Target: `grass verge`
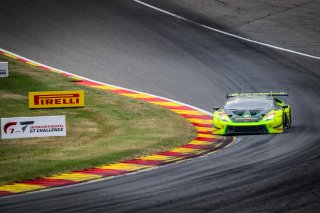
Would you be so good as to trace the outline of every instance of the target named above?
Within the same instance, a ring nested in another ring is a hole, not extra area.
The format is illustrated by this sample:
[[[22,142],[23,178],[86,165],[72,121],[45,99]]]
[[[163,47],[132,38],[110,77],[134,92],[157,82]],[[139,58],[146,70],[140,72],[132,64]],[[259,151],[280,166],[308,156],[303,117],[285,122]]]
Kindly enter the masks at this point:
[[[0,140],[0,184],[5,184],[17,181],[46,176],[63,172],[88,168],[167,150],[187,143],[195,137],[195,130],[192,125],[179,115],[158,106],[125,97],[108,92],[71,84],[68,78],[58,74],[36,68],[4,56],[0,54],[0,61],[9,61],[10,78],[0,78],[0,117],[21,117],[55,115],[66,115],[67,125],[67,137],[55,137],[22,139]],[[28,91],[54,91],[57,90],[85,90],[85,108],[48,109],[28,109]]]

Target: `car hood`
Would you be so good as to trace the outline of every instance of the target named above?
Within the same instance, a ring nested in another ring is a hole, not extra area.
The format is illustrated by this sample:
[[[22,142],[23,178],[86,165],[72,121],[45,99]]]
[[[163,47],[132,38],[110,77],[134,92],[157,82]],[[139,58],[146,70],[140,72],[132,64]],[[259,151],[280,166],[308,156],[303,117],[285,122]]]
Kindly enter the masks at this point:
[[[262,109],[223,109],[233,122],[257,122],[263,119],[264,116],[270,112],[270,110]]]

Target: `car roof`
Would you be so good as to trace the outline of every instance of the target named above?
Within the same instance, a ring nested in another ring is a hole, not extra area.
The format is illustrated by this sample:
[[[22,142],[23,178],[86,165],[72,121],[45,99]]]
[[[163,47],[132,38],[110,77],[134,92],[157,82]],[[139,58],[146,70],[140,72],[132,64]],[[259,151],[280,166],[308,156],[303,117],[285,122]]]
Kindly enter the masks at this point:
[[[228,99],[223,107],[224,109],[235,110],[245,110],[264,109],[266,110],[271,108],[275,106],[275,101],[273,97],[272,96],[262,95],[238,95],[240,96],[231,97]]]
[[[231,97],[227,100],[233,100],[231,101],[240,100],[273,100],[275,99],[271,96],[267,95],[237,95],[239,96]]]

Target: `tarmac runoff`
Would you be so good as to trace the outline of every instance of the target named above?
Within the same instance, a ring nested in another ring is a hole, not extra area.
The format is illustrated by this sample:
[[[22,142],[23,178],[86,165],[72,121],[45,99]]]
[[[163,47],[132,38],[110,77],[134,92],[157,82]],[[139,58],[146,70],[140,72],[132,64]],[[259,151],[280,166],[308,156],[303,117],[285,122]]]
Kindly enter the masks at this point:
[[[174,112],[182,116],[196,128],[197,132],[196,138],[187,144],[177,148],[147,156],[120,162],[72,172],[59,174],[47,177],[43,177],[14,183],[5,185],[0,185],[0,197],[10,196],[14,195],[59,187],[63,187],[96,180],[95,181],[148,170],[156,168],[161,166],[175,163],[216,152],[231,146],[235,143],[236,137],[229,137],[213,135],[211,122],[212,118],[212,114],[208,112],[192,106],[179,102],[161,97],[107,84],[95,81],[54,68],[47,66],[12,53],[0,48],[0,54],[5,55],[16,60],[42,69],[45,71],[51,71],[74,79],[74,84],[82,85],[100,90],[104,90],[121,95],[161,106]]]

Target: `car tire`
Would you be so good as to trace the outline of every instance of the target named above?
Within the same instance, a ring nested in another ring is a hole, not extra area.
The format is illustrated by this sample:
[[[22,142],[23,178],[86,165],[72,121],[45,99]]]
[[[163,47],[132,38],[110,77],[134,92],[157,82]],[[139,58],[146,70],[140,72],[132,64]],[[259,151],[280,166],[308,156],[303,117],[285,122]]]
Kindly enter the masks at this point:
[[[289,111],[289,123],[288,127],[289,129],[292,125],[292,121],[291,112],[291,108]]]
[[[283,117],[282,115],[283,119],[282,117],[282,123],[283,129],[286,129],[288,126],[288,121],[287,116],[285,112],[283,112]]]

